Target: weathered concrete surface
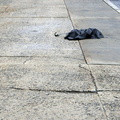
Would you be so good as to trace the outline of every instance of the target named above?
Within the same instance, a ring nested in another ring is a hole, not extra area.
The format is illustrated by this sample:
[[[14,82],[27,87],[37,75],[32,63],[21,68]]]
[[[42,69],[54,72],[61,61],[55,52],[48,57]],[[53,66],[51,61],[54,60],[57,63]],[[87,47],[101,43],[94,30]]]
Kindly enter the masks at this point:
[[[85,40],[81,41],[81,44],[84,51],[84,53],[88,62],[88,64],[120,64],[120,53],[119,55],[120,48],[119,33],[120,35],[119,27],[120,19],[112,18],[104,19],[100,18],[102,19],[79,19],[74,20],[77,21],[75,26],[80,27],[78,28],[83,28],[83,27],[87,28],[91,27],[91,26],[100,30],[104,34],[105,38],[101,39],[91,40]],[[80,22],[81,24],[81,22],[83,23],[82,25],[78,24]],[[112,28],[116,27],[115,28],[115,29]]]
[[[120,51],[119,41],[120,43],[119,39],[115,39],[114,37],[114,41],[111,37],[110,39],[108,38],[103,38],[105,39],[97,40],[99,39],[95,40],[89,40],[81,41],[82,47],[84,51],[85,56],[88,63],[89,64],[111,64],[115,65],[113,64],[119,65],[120,63],[120,55],[119,51]]]
[[[6,7],[8,8],[4,10],[4,8],[2,9],[1,7],[2,11],[3,12],[5,13],[0,15],[2,17],[69,17],[66,15],[68,15],[65,7],[60,6],[54,7],[51,6],[51,7],[38,6],[37,9],[35,7],[31,8],[33,7],[27,8],[18,8]]]
[[[27,1],[23,0],[18,2],[17,0],[7,1],[9,0],[5,0],[0,3],[0,8],[3,10],[0,12],[0,16],[3,17],[68,17],[67,11],[63,0],[55,0],[57,1],[53,0],[54,1],[50,0],[48,1],[42,0],[35,0]],[[6,7],[6,9],[2,8],[5,7]]]
[[[120,103],[119,92],[119,80],[120,72],[119,66],[109,66],[104,64],[118,64],[120,63],[119,44],[119,25],[120,19],[119,14],[109,7],[101,0],[47,0],[22,0],[18,2],[17,0],[1,0],[0,3],[0,119],[7,120],[58,120],[111,120],[111,119],[115,120],[119,119],[119,108]],[[65,33],[69,32],[73,27],[82,28],[95,27],[102,31],[105,36],[105,39],[95,40],[89,40],[81,41],[80,44],[76,41],[70,41],[64,40]],[[57,37],[54,36],[54,32],[63,33],[61,36]],[[92,64],[103,64],[105,66],[95,65],[89,65]]]
[[[71,54],[74,50],[75,55],[77,51],[78,55],[77,56],[83,53],[81,51],[78,42],[70,42],[61,37],[56,38],[54,35],[55,32],[61,33],[65,33],[71,29],[72,27],[70,22],[68,18],[24,18],[14,18],[14,22],[12,18],[1,18],[0,21],[0,28],[1,26],[0,33],[1,38],[0,40],[1,44],[0,45],[0,55],[3,56],[40,56],[49,55],[66,54],[64,55]],[[80,58],[83,58],[82,55],[81,56]]]
[[[78,55],[77,57],[78,53],[76,51],[74,54],[74,58],[72,55],[68,54],[67,53],[66,57],[64,53],[61,57],[59,54],[55,56],[54,55],[50,56],[26,56],[22,57],[18,56],[17,58],[17,56],[13,57],[15,56],[7,57],[0,57],[0,65],[8,64],[9,65],[15,65],[28,64],[26,65],[30,64],[47,65],[45,64],[49,65],[47,64],[54,65],[71,65],[69,64],[73,65],[76,64],[74,65],[78,65],[79,68],[80,65],[86,67],[88,66],[85,64],[84,65],[83,59],[79,59]]]
[[[107,116],[108,120],[120,120],[120,91],[118,92],[99,92],[99,95],[105,110],[105,112]]]
[[[94,18],[98,18],[96,17],[101,18],[99,17],[103,18],[106,17],[104,18],[112,17],[114,18],[119,16],[119,14],[112,9],[110,8],[112,7],[110,7],[101,0],[89,0],[91,1],[87,0],[65,0],[67,6],[71,17],[72,18],[72,22],[75,18],[79,18],[83,17],[88,18],[86,17]],[[99,12],[99,13],[97,12],[98,10]],[[78,24],[81,25],[81,23]]]
[[[48,6],[59,6],[57,5],[65,6],[64,3],[64,1],[62,0],[48,0],[50,1],[42,0],[28,0],[30,1],[26,0],[22,0],[18,2],[17,0],[1,0],[0,5],[2,6],[6,6],[4,5],[9,6],[19,6],[21,8],[29,6],[34,6],[34,7],[42,5],[41,6],[43,5]]]
[[[105,37],[104,39],[96,40],[86,40],[80,41],[82,48],[88,64],[120,64],[120,53],[119,55],[120,47],[120,41],[119,39],[120,29],[119,25],[120,21],[120,14],[115,11],[106,4],[100,0],[90,0],[92,1],[84,0],[85,1],[77,0],[73,0],[75,1],[70,0],[66,0],[66,4],[68,8],[73,24],[75,28],[80,29],[85,29],[90,27],[99,29],[104,35]],[[98,11],[100,12],[95,12]]]
[[[49,63],[49,60],[46,61],[48,62],[44,62],[44,60],[40,62],[42,63],[38,65],[38,62],[37,64],[33,64],[32,61],[27,64],[20,65],[14,64],[16,65],[11,65],[5,64],[0,66],[1,87],[5,87],[9,88],[13,87],[16,88],[29,89],[33,89],[59,91],[95,91],[95,87],[90,74],[89,69],[86,65],[85,67],[87,68],[80,67],[76,64],[68,64],[64,65],[57,63],[56,65],[54,64]]]
[[[95,80],[97,87],[98,90],[111,90],[115,91],[116,90],[120,90],[120,66],[106,65],[101,65],[103,66],[99,65],[90,65],[90,67],[92,71],[93,75],[95,78]]]
[[[94,119],[101,120],[105,120],[104,114],[101,107],[100,108],[100,104],[98,96],[95,94],[74,94],[50,92],[31,91],[17,90],[1,90],[0,93],[1,98],[0,99],[0,112],[3,114],[0,114],[0,118],[4,120],[18,120],[16,119],[23,120],[40,120],[59,120],[63,119],[68,120],[80,120],[78,119],[85,120],[96,120]]]

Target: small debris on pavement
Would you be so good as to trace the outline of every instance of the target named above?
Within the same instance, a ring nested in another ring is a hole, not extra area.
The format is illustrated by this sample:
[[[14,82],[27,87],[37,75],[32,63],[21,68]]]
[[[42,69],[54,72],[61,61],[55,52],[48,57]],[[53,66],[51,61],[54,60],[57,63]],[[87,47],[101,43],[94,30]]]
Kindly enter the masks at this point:
[[[58,37],[59,35],[56,31],[54,34],[55,37]]]

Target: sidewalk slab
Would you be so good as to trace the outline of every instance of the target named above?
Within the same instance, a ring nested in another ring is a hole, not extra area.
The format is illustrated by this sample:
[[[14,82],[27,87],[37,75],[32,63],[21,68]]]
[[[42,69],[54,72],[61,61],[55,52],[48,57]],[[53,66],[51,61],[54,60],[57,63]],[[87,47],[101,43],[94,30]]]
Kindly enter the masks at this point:
[[[34,56],[29,58],[31,59],[27,61],[26,64],[39,64],[37,65],[41,64],[46,65],[50,63],[52,65],[60,65],[58,64],[63,65],[74,65],[74,64],[79,66],[79,64],[85,64],[84,59],[79,56],[80,55],[78,50],[78,53],[77,51],[73,51],[70,53],[69,54],[67,50],[66,53],[67,54],[57,54],[55,57],[55,54],[54,54],[50,56],[49,55],[47,56],[43,56],[39,57],[41,56],[35,57]]]
[[[100,90],[111,90],[115,91],[116,90],[120,90],[120,66],[108,65],[90,65],[90,67],[92,71],[93,77],[94,75],[96,86],[97,84],[97,89]]]
[[[80,2],[80,0],[76,0],[70,4],[70,1],[66,0],[66,3],[72,20],[74,27],[75,28],[79,29],[96,28],[102,32],[105,37],[106,38],[101,39],[97,39],[91,40],[92,39],[85,40],[81,40],[80,43],[82,47],[84,54],[88,64],[120,64],[120,53],[119,55],[120,48],[119,44],[120,46],[119,36],[120,32],[119,28],[120,18],[119,13],[118,13],[108,6],[101,0],[96,1],[94,0],[90,0],[92,1],[85,0]],[[97,9],[101,6],[100,10]],[[89,12],[85,10],[90,10]],[[99,12],[96,12],[97,10]],[[93,12],[94,10],[95,12]],[[86,5],[83,5],[84,4]],[[83,7],[84,6],[86,7]],[[105,12],[106,11],[108,12]]]
[[[82,52],[80,49],[79,44],[77,41],[73,42],[68,41],[61,37],[56,38],[54,35],[55,32],[66,33],[66,30],[67,31],[72,28],[70,21],[68,18],[40,18],[42,19],[36,18],[14,18],[14,22],[12,18],[2,18],[1,21],[1,26],[2,30],[0,31],[1,37],[1,47],[0,52],[1,58],[1,78],[2,76],[1,82],[2,87],[16,87],[36,89],[51,90],[58,90],[83,91],[95,91],[95,87],[94,85],[89,71],[86,72],[83,68],[79,68],[79,64],[84,64],[85,62],[83,57]],[[19,63],[20,60],[17,59],[19,64],[18,65],[15,58],[19,57],[22,57],[26,59],[24,60],[23,60]],[[11,58],[13,57],[12,62],[7,58],[6,63],[4,60],[7,57]],[[29,56],[31,60],[31,56],[32,57],[31,66],[30,63]],[[25,65],[26,61],[29,64]],[[66,59],[69,63],[65,62]],[[12,63],[14,64],[10,64],[10,62]],[[20,64],[22,61],[22,65]]]
[[[2,6],[2,2],[0,6],[2,7],[4,6],[8,7],[3,11],[5,12],[0,13],[0,16],[3,17],[68,17],[67,11],[63,1],[62,0],[60,1],[61,0],[54,1],[56,0],[51,1],[51,0],[49,2],[44,0],[40,1],[36,1],[32,0],[33,1],[27,1],[23,0],[18,3],[18,1],[17,0],[13,0],[10,2],[9,2],[6,0],[5,0]]]
[[[44,59],[42,60],[41,58],[41,63],[36,61],[36,65],[35,63],[34,65],[32,61],[30,61],[25,64],[6,64],[0,65],[0,71],[1,83],[1,87],[11,88],[11,87],[23,89],[36,89],[41,90],[64,91],[91,91],[95,92],[95,87],[91,76],[89,70],[88,66],[86,64],[85,68],[81,67],[80,68],[78,64],[63,64],[59,63],[55,65],[56,64],[52,63],[47,59],[47,62],[44,63]]]
[[[37,7],[23,8],[6,7],[8,8],[4,10],[4,7],[2,11],[4,12],[0,13],[0,16],[3,17],[10,18],[8,17],[13,18],[11,17],[16,18],[23,18],[28,17],[26,18],[32,17],[36,17],[40,18],[45,17],[53,17],[57,18],[58,17],[67,18],[68,16],[66,8],[62,6],[56,6],[58,7],[53,6],[49,7],[41,6]]]
[[[72,28],[70,21],[68,18],[24,18],[14,18],[14,22],[12,18],[1,18],[0,21],[0,42],[1,40],[0,49],[0,56],[39,56],[50,55],[50,54],[53,56],[52,54],[56,55],[63,54],[67,55],[68,54],[74,53],[75,50],[81,58],[83,58],[82,53],[80,49],[79,44],[77,41],[73,42],[70,42],[64,39],[64,37],[55,37],[54,34],[56,32],[60,33],[64,33],[64,34]]]
[[[113,91],[109,92],[99,92],[99,95],[105,110],[107,116],[107,120],[119,120],[120,118],[120,91],[116,92],[118,91],[114,92],[116,91],[113,92]]]
[[[101,18],[99,17],[104,18],[104,17],[107,18],[105,17],[109,18],[110,17],[111,19],[111,16],[114,18],[119,16],[119,13],[118,13],[112,9],[111,8],[111,7],[106,4],[106,3],[101,0],[73,0],[75,1],[71,0],[65,0],[67,6],[71,17],[73,21],[76,17],[77,18],[83,17],[98,18],[96,17]],[[79,24],[81,24],[80,22]]]
[[[114,37],[115,38],[119,40],[119,35],[120,33],[119,28],[120,16],[116,17],[118,18],[96,18],[98,17],[91,18],[87,17],[89,18],[81,17],[83,18],[79,17],[81,18],[75,18],[73,19],[74,27],[78,29],[94,28],[96,28],[102,32],[105,38],[104,39],[106,38],[111,39],[114,41]],[[102,39],[98,40],[97,38],[97,41],[99,41]],[[89,41],[91,41],[90,39]]]
[[[49,6],[47,5],[53,6],[60,5],[64,5],[64,1],[62,0],[48,0],[50,1],[42,0],[28,0],[30,1],[26,0],[20,0],[19,2],[16,0],[1,0],[0,5],[9,5],[7,6],[11,5],[16,6],[22,5],[21,8],[24,6],[28,5],[29,6],[34,6],[34,5],[38,6],[42,4],[42,5]]]
[[[80,41],[80,42],[82,46],[86,59],[89,65],[90,64],[105,64],[103,65],[108,64],[119,65],[120,63],[120,56],[119,52],[120,50],[119,43],[120,43],[119,39],[114,38],[114,41],[112,38],[108,39],[110,38],[105,38],[103,39],[92,40],[88,40]]]
[[[44,56],[46,55],[41,56],[43,55],[39,56],[15,56],[3,57],[5,56],[0,57],[0,65],[6,64],[10,65],[11,64],[15,65],[18,64],[16,65],[21,64],[43,64],[41,65],[47,64],[49,63],[53,65],[53,64],[55,65],[59,64],[63,65],[76,64],[79,66],[79,64],[85,64],[85,63],[82,58],[81,58],[78,56],[79,52],[75,51],[73,52],[75,53],[67,54],[68,53],[64,54],[60,54],[60,53],[56,55],[53,55],[55,54]],[[72,55],[70,54],[74,54],[74,56]]]
[[[92,39],[85,40],[81,40],[80,42],[82,46],[86,59],[89,65],[90,64],[120,64],[120,53],[119,55],[120,48],[119,33],[120,35],[119,27],[120,19],[113,18],[109,19],[111,18],[106,19],[102,18],[91,19],[87,18],[89,19],[75,19],[73,20],[75,23],[76,28],[87,28],[91,27],[96,28],[102,32],[105,38],[101,39],[96,39],[92,40]],[[78,24],[81,23],[83,24]]]
[[[21,120],[40,120],[38,119],[45,120],[63,120],[61,119],[70,120],[80,120],[78,119],[87,120],[96,120],[94,119],[101,120],[106,120],[104,116],[104,114],[100,105],[99,99],[97,95],[95,94],[73,94],[50,92],[31,91],[21,90],[1,90],[0,93],[1,99],[0,103],[1,111],[0,118],[3,119],[16,119],[14,118]]]

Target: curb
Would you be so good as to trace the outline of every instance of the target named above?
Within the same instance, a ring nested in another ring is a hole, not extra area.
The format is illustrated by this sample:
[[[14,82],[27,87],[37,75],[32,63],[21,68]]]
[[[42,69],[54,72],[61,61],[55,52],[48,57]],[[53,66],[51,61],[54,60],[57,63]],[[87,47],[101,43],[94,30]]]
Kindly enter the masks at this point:
[[[114,9],[119,13],[120,13],[120,8],[119,8],[109,0],[102,0],[105,2]]]

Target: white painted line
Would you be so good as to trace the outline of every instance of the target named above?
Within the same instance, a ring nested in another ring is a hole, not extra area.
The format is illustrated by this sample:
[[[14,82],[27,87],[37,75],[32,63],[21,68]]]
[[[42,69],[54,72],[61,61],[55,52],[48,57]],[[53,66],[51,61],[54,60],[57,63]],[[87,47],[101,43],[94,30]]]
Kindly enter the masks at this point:
[[[109,0],[104,0],[104,2],[105,2],[109,5],[114,9],[120,13],[120,9]]]

